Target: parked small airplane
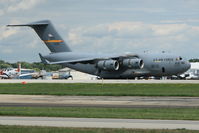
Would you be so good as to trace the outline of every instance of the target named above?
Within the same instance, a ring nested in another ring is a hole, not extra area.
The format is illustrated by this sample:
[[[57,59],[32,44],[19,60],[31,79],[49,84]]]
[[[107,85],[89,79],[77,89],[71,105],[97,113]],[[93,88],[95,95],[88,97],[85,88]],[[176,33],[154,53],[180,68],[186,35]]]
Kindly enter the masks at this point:
[[[31,69],[23,69],[21,68],[21,64],[18,64],[18,68],[8,68],[4,70],[1,70],[0,73],[0,78],[5,79],[30,79],[34,77],[39,77],[37,76],[38,74],[38,73]]]
[[[18,68],[8,68],[0,71],[0,78],[5,79],[10,79],[15,77],[18,76],[21,70],[21,64],[18,64]]]
[[[117,54],[119,53],[113,54],[100,54],[92,53],[72,52],[71,50],[65,42],[55,30],[52,24],[49,20],[42,20],[44,21],[39,21],[26,24],[12,25],[7,26],[28,26],[34,29],[42,41],[44,42],[51,52],[49,55],[42,56],[40,53],[39,55],[43,63],[48,64],[60,64],[67,67],[83,72],[98,76],[98,77],[106,79],[123,79],[139,77],[159,76],[165,76],[178,75],[183,73],[190,68],[190,63],[186,60],[180,56],[168,53],[163,52],[158,54],[146,53],[133,53]],[[98,51],[100,50],[95,50]]]

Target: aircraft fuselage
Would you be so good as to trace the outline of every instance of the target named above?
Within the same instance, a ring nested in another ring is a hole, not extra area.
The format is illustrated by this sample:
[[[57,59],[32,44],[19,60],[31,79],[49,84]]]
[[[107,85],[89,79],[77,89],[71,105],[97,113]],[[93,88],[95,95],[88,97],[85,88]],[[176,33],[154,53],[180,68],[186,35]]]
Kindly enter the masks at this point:
[[[118,60],[120,64],[120,66],[118,70],[99,70],[99,68],[97,68],[96,63],[95,61],[87,63],[63,63],[64,66],[83,72],[98,76],[105,79],[123,79],[139,77],[145,76],[144,77],[154,76],[158,77],[165,76],[179,75],[183,73],[189,69],[190,67],[190,63],[185,59],[180,56],[175,55],[168,53],[160,53],[156,54],[148,53],[140,53],[142,54],[137,54],[136,57],[143,60],[144,64],[143,68],[137,69],[125,67],[123,66],[122,61]],[[88,58],[92,57],[97,54],[90,54],[70,52],[64,52],[57,54],[57,53],[44,56],[48,61],[52,62],[56,62],[64,60],[71,59],[75,60],[81,58]],[[111,54],[109,55],[106,54],[106,56],[112,56]],[[98,55],[99,58],[101,56],[99,55]]]

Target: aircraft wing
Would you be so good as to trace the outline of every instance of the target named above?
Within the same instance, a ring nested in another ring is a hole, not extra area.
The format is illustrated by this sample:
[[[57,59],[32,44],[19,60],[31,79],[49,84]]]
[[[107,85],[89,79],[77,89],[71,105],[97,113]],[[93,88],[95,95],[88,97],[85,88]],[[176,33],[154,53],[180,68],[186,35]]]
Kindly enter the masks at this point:
[[[58,64],[71,63],[77,63],[86,62],[94,60],[93,58],[84,58],[73,60],[67,60],[52,62],[48,61],[47,59],[40,54],[39,53],[40,58],[42,62],[42,63],[47,64]]]
[[[44,57],[40,54],[39,53],[40,58],[42,62],[42,63],[47,64],[57,64],[72,63],[90,63],[94,61],[100,60],[113,59],[117,59],[129,57],[138,57],[138,55],[134,54],[129,54],[113,55],[109,56],[111,55],[98,55],[91,57],[82,58],[76,59],[67,60],[59,61],[51,62],[49,61]]]
[[[77,63],[88,62],[93,60],[95,59],[89,59],[83,58],[85,59],[72,60],[60,61],[54,62],[50,62],[46,60],[44,63],[42,60],[42,63],[47,64],[58,64],[71,63]]]
[[[0,74],[0,78],[3,78],[8,79],[10,77],[8,75],[2,74],[1,76]]]

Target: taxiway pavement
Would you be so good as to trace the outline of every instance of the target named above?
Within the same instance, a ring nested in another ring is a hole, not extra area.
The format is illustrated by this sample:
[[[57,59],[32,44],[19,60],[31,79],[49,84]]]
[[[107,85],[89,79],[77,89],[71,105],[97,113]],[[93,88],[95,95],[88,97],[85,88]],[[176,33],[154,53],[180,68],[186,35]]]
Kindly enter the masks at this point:
[[[2,79],[1,81],[0,79],[0,83],[21,83],[25,81],[27,83],[100,83],[104,84],[109,83],[117,83],[115,84],[120,83],[147,83],[145,84],[150,83],[148,84],[155,83],[176,83],[181,84],[179,83],[188,84],[199,84],[199,80],[39,80],[41,79],[33,80],[29,80],[25,79],[27,80],[20,79],[22,80],[16,79]]]
[[[0,116],[0,125],[16,125],[35,126],[44,126],[63,127],[75,127],[94,128],[127,128],[146,129],[184,129],[195,130],[199,130],[199,121],[178,120],[154,120],[134,119],[112,119],[92,118],[67,118],[47,117],[18,117],[4,116]]]
[[[102,107],[123,108],[164,108],[181,108],[179,107],[186,108],[199,108],[199,97],[152,97],[130,96],[118,96],[120,97],[114,96],[63,96],[41,95],[15,95],[1,94],[0,97],[0,106],[15,107],[68,107]]]

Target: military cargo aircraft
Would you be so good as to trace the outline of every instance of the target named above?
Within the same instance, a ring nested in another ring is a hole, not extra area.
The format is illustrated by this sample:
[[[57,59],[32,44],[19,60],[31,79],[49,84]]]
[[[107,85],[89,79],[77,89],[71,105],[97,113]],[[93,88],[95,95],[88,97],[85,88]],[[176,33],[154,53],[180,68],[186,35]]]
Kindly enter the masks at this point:
[[[7,26],[28,26],[33,28],[43,42],[44,42],[51,52],[49,55],[45,55],[39,54],[42,62],[46,64],[60,64],[67,67],[86,73],[98,76],[98,77],[106,79],[132,79],[136,77],[146,77],[153,76],[157,77],[166,76],[179,75],[187,71],[190,67],[190,63],[184,58],[180,56],[169,53],[163,52],[157,54],[153,53],[131,53],[117,54],[119,53],[111,54],[113,53],[107,54],[97,54],[94,50],[93,53],[73,52],[66,43],[57,32],[49,20],[43,20],[26,24],[12,25]]]

